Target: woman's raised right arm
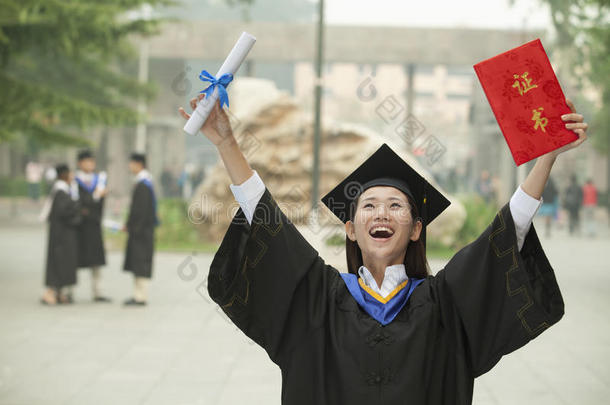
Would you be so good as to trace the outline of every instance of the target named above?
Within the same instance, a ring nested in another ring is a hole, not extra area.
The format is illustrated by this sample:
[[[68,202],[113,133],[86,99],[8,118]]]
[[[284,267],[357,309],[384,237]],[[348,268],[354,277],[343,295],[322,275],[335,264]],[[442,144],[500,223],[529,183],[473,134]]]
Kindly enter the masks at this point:
[[[284,214],[258,176],[251,168],[240,150],[231,130],[229,119],[217,102],[201,131],[217,148],[232,181],[231,189],[243,210],[236,213],[210,266],[208,277],[208,291],[210,296],[245,334],[263,347],[276,364],[282,364],[289,359],[291,351],[316,328],[320,327],[326,321],[327,308],[334,300],[329,298],[340,278],[337,271],[324,263],[314,248],[304,239],[295,226]],[[190,116],[181,108],[180,112],[187,120]],[[192,99],[190,105],[195,110],[197,99]],[[251,226],[244,226],[243,218],[247,219]]]
[[[217,102],[203,126],[201,131],[216,147],[221,157],[233,184],[240,185],[252,176],[253,172],[251,168],[240,149],[238,144],[233,134],[229,119],[227,115]],[[199,100],[203,99],[204,93],[197,98],[191,99],[190,106],[194,110]],[[180,106],[179,111],[182,116],[188,120],[191,116]]]

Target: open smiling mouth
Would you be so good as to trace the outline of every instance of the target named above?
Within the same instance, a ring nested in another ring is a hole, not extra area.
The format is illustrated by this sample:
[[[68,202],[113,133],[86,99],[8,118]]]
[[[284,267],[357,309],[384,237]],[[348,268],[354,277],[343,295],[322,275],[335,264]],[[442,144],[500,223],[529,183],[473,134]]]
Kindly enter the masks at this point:
[[[375,226],[369,231],[369,235],[375,240],[381,241],[385,241],[390,239],[393,236],[394,232],[391,228],[384,226]]]

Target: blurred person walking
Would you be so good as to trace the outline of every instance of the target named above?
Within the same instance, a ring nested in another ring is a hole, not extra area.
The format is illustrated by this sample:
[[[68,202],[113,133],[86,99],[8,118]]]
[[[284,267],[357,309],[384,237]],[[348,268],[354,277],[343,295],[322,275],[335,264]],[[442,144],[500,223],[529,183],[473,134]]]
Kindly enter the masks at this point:
[[[54,166],[49,164],[50,163],[45,163],[47,164],[44,164],[45,169],[44,170],[44,191],[45,195],[50,193],[54,183],[56,179],[56,170]]]
[[[595,209],[597,205],[597,190],[591,179],[588,179],[586,183],[582,188],[583,198],[582,202],[583,210],[583,221],[584,235],[593,237],[596,236],[595,213]]]
[[[192,174],[194,170],[193,165],[189,163],[186,163],[184,168],[178,180],[178,183],[180,188],[181,196],[184,200],[188,200],[191,198],[193,191]]]
[[[77,226],[81,220],[77,189],[71,185],[72,179],[72,173],[66,164],[56,166],[57,178],[41,212],[41,219],[48,221],[48,239],[45,275],[45,283],[46,289],[41,299],[41,303],[45,305],[54,305],[58,303],[73,303],[72,288],[76,283],[77,259]]]
[[[144,154],[134,153],[130,157],[129,168],[134,177],[134,184],[132,198],[127,223],[125,229],[128,233],[128,238],[124,266],[124,270],[133,273],[135,286],[133,297],[126,300],[123,305],[130,306],[142,306],[147,304],[148,297],[147,292],[149,282],[152,276],[152,270],[154,247],[154,229],[159,222],[157,216],[156,198],[151,175],[146,168],[146,158]]]
[[[93,301],[101,303],[112,301],[102,294],[100,287],[101,271],[100,267],[106,264],[104,245],[101,226],[103,214],[104,199],[107,193],[105,172],[95,173],[96,161],[90,150],[84,150],[78,153],[78,169],[76,175],[76,181],[78,185],[81,209],[82,221],[78,227],[78,267],[91,269],[91,284]]]
[[[205,174],[203,168],[199,167],[195,167],[191,175],[192,192],[195,192],[199,186],[200,186],[203,181],[205,177]]]
[[[577,180],[576,175],[571,176],[570,184],[566,190],[564,197],[564,207],[568,211],[569,233],[571,236],[580,231],[580,211],[583,199],[583,191]]]
[[[558,210],[558,200],[559,194],[556,186],[552,178],[549,178],[545,188],[542,195],[543,203],[539,210],[539,215],[545,218],[545,236],[550,238],[551,234],[552,223],[553,219],[556,219]]]
[[[176,190],[177,188],[176,180],[170,168],[166,166],[161,173],[160,179],[163,197],[169,198],[174,197],[178,194]]]
[[[486,203],[490,203],[495,200],[495,196],[492,181],[490,174],[487,170],[482,170],[476,185],[476,190],[479,195],[483,198]]]
[[[26,165],[25,171],[26,179],[28,186],[28,195],[32,201],[38,201],[40,194],[40,183],[42,179],[43,173],[43,169],[42,165],[35,161],[29,161]]]

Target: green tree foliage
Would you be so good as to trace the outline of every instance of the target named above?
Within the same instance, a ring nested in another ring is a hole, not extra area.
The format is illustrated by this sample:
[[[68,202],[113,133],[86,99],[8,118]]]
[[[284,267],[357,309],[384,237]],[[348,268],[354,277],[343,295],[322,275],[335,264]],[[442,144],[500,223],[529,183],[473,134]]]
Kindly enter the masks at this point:
[[[125,68],[135,54],[130,42],[134,37],[151,35],[157,32],[160,19],[138,17],[137,11],[147,4],[151,6],[171,4],[171,0],[0,0],[0,104],[0,142],[26,136],[37,144],[81,144],[85,142],[79,134],[82,129],[95,125],[118,126],[134,124],[138,118],[135,109],[135,98],[152,96],[152,87],[140,85],[134,76],[126,73]]]
[[[541,0],[549,6],[554,27],[557,33],[557,44],[561,50],[566,52],[571,71],[580,81],[585,80],[595,87],[601,96],[601,104],[597,110],[589,131],[593,143],[600,152],[609,154],[610,146],[610,0]]]

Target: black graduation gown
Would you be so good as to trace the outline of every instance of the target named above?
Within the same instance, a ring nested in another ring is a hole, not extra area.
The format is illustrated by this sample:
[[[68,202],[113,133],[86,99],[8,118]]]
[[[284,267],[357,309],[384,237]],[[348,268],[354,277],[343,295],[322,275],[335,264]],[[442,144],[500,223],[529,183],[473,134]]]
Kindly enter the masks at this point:
[[[124,265],[124,270],[132,272],[137,277],[151,278],[152,274],[152,266],[154,246],[155,210],[153,192],[147,185],[140,181],[134,187],[127,225],[128,237]]]
[[[77,226],[81,219],[79,204],[71,198],[69,194],[62,190],[57,190],[53,198],[52,206],[48,218],[49,225],[46,268],[45,275],[45,285],[55,289],[76,284],[77,258]]]
[[[96,201],[91,193],[79,184],[79,200],[81,207],[82,221],[78,228],[78,267],[89,267],[106,265],[105,252],[101,225],[103,213],[104,198]]]
[[[240,208],[235,216],[210,267],[208,290],[211,297],[243,332],[266,350],[271,360],[282,369],[282,404],[332,405],[345,404],[471,404],[474,378],[488,371],[505,355],[524,345],[562,317],[563,301],[552,269],[543,251],[533,226],[529,232],[522,250],[518,251],[514,226],[508,205],[502,208],[493,222],[478,239],[457,253],[438,275],[428,277],[415,289],[406,305],[390,324],[383,326],[361,309],[348,291],[337,270],[326,264],[278,208],[267,189],[256,208],[251,227]]]

